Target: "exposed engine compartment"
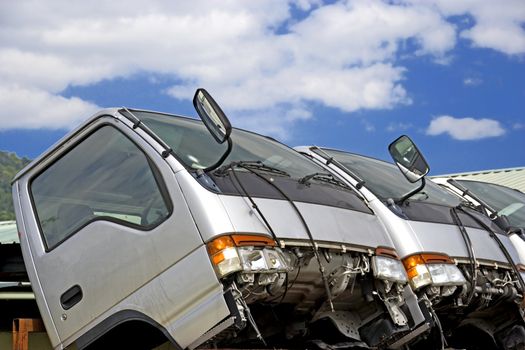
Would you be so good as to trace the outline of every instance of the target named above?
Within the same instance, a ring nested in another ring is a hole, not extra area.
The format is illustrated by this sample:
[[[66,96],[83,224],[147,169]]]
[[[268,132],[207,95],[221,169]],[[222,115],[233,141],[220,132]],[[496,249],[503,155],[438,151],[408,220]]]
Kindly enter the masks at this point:
[[[404,295],[405,288],[409,288],[403,270],[396,276],[397,271],[394,267],[390,276],[385,275],[385,268],[380,266],[383,262],[399,261],[392,257],[360,252],[319,248],[322,259],[322,265],[327,277],[330,293],[326,292],[312,247],[251,247],[238,249],[242,269],[223,278],[224,287],[233,296],[240,321],[207,342],[206,346],[219,346],[224,345],[240,347],[268,344],[274,346],[283,346],[305,342],[318,343],[346,343],[365,348],[372,347],[384,348],[399,340],[414,326]],[[329,300],[334,304],[332,311]]]
[[[449,345],[476,349],[509,348],[504,344],[515,341],[515,337],[519,338],[525,330],[523,326],[523,310],[518,307],[523,301],[523,295],[520,291],[518,282],[509,268],[485,265],[478,266],[474,277],[472,268],[469,264],[459,264],[458,266],[468,281],[462,286],[438,286],[430,285],[422,289],[422,293],[430,300],[443,325],[444,334],[449,340]],[[525,338],[521,338],[517,344],[525,345]],[[472,289],[473,276],[475,280],[475,285]]]

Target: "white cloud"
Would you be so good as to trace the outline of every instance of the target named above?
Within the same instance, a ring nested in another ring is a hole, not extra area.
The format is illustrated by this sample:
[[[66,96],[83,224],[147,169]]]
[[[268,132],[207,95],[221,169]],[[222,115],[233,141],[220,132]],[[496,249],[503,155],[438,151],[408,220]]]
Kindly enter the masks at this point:
[[[249,130],[257,130],[260,134],[269,135],[282,139],[288,138],[290,134],[290,130],[295,123],[313,118],[312,113],[300,106],[279,105],[269,109],[246,111],[235,111],[229,116],[236,127],[243,128]]]
[[[402,79],[403,70],[387,64],[375,64],[367,67],[336,70],[322,66],[312,67],[308,70],[300,67],[288,67],[271,75],[265,76],[261,74],[249,77],[242,81],[242,90],[236,83],[229,86],[223,86],[221,82],[210,82],[206,84],[221,103],[230,109],[239,110],[264,109],[278,104],[291,103],[297,103],[304,100],[317,101],[327,106],[350,112],[365,108],[390,108],[397,104],[410,103],[405,90],[398,82]],[[201,81],[196,83],[189,83],[172,87],[166,92],[171,96],[181,99],[188,99],[192,97],[197,86],[205,84]]]
[[[84,120],[100,108],[95,105],[77,98],[65,98],[61,96],[54,95],[42,90],[36,89],[29,89],[15,86],[7,87],[0,86],[0,103],[2,116],[0,126],[0,131],[14,128],[33,129],[44,128],[49,129],[70,128]]]
[[[479,78],[473,77],[468,77],[463,80],[463,84],[466,86],[471,86],[471,87],[480,85],[481,83],[482,85],[483,80]]]
[[[493,137],[496,137],[504,135],[506,131],[497,120],[482,118],[484,119],[464,118],[457,118],[450,116],[443,115],[433,119],[426,131],[426,134],[434,136],[446,133],[456,140],[474,140]]]
[[[363,125],[365,129],[365,131],[369,132],[369,133],[377,131],[375,125],[370,122],[366,120],[362,120],[361,122]]]
[[[299,63],[320,64],[343,67],[347,65],[365,64],[392,59],[399,48],[399,44],[406,40],[415,39],[419,44],[419,53],[442,55],[454,47],[455,41],[454,27],[441,18],[437,12],[422,6],[417,7],[392,5],[381,1],[346,1],[322,7],[313,12],[309,17],[293,26],[291,38],[296,40],[292,42],[294,52],[298,53]]]
[[[402,122],[391,122],[393,123],[389,123],[386,130],[389,132],[403,132],[413,128],[413,124],[412,123]]]
[[[517,14],[511,18],[506,12],[493,21],[494,16],[477,8],[485,7],[474,1],[462,6],[440,0],[434,7],[425,2],[409,4],[402,2],[344,0],[324,5],[321,0],[258,1],[228,0],[212,6],[205,0],[185,1],[151,0],[146,3],[136,0],[73,2],[66,0],[4,2],[0,14],[0,88],[11,93],[0,98],[21,101],[15,94],[26,97],[30,95],[49,109],[38,108],[38,123],[11,116],[25,116],[24,104],[15,103],[8,109],[0,110],[0,123],[4,127],[70,127],[78,117],[73,113],[88,113],[95,105],[77,98],[66,98],[59,96],[68,86],[96,84],[106,79],[125,78],[143,72],[169,77],[179,83],[165,91],[177,99],[190,99],[196,86],[204,86],[210,90],[225,109],[243,123],[263,132],[270,124],[262,122],[271,111],[281,113],[272,117],[272,133],[286,136],[293,124],[305,119],[290,117],[299,110],[306,111],[310,102],[349,112],[364,109],[385,109],[412,102],[403,84],[405,69],[397,63],[397,56],[408,41],[416,43],[415,51],[407,54],[415,56],[427,55],[437,62],[449,63],[448,54],[456,44],[457,30],[444,16],[460,12],[474,13],[484,21],[477,24],[498,22],[507,26],[498,27],[521,36],[515,25],[522,15]],[[470,36],[476,45],[483,45],[473,27]],[[303,12],[301,18],[292,18],[292,9]]]
[[[409,0],[410,3],[425,6],[433,7],[438,9],[442,12],[444,16],[457,16],[466,15],[471,16],[474,20],[474,25],[461,31],[460,36],[471,41],[472,45],[476,47],[487,48],[499,51],[509,55],[516,55],[525,54],[525,6],[523,0],[502,0],[498,1],[482,0],[435,0],[431,1],[421,0]]]
[[[322,0],[296,0],[292,2],[292,3],[299,8],[304,11],[308,11],[315,7],[322,5]]]
[[[470,30],[462,32],[462,37],[470,39],[475,46],[494,49],[509,54],[521,54],[525,53],[525,32],[519,23],[512,24],[504,23],[487,23],[482,25],[477,25]]]
[[[53,93],[58,93],[65,89],[68,85],[84,85],[97,82],[114,73],[114,69],[107,63],[99,62],[92,65],[82,63],[74,57],[70,57],[57,53],[53,54],[49,53],[39,53],[7,48],[0,48],[0,84],[5,86],[8,83],[41,89]]]

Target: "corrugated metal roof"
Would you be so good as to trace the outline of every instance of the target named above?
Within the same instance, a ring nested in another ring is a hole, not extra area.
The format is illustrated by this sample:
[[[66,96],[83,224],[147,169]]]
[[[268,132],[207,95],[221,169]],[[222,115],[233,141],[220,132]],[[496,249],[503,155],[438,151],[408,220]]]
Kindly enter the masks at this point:
[[[517,167],[515,168],[485,170],[470,172],[432,176],[433,177],[447,177],[459,179],[466,179],[479,181],[493,183],[505,186],[525,192],[525,167]]]
[[[0,222],[0,242],[1,244],[12,243],[19,243],[18,231],[17,229],[16,222],[14,221],[2,221],[4,222]]]

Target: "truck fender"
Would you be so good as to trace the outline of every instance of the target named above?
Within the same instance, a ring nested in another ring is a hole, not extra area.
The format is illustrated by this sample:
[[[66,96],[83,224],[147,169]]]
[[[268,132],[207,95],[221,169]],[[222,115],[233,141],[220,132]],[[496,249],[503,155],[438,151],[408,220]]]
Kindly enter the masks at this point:
[[[131,342],[132,348],[142,348],[140,342],[148,341],[148,344],[143,344],[144,348],[151,348],[151,345],[155,346],[163,343],[168,340],[178,349],[182,349],[173,338],[166,328],[148,316],[136,310],[122,310],[110,316],[85,333],[76,340],[77,349],[96,349],[99,344],[103,343],[105,347],[113,344],[119,348],[127,348],[122,346],[125,341]],[[150,343],[158,343],[154,345]]]

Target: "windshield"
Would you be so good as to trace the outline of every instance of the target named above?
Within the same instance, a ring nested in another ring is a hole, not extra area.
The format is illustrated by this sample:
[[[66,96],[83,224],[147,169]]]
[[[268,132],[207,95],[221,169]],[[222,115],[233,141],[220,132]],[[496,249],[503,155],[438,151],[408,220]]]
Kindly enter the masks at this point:
[[[397,199],[413,190],[417,184],[410,184],[395,165],[376,159],[361,156],[345,152],[327,149],[322,150],[338,161],[358,176],[365,181],[365,186],[378,197],[383,200],[390,198]],[[458,198],[441,189],[435,184],[428,180],[423,190],[410,198],[412,200],[419,200],[431,203],[441,204],[449,206],[456,206],[461,202]]]
[[[226,143],[220,144],[215,141],[201,121],[150,112],[138,111],[132,111],[136,116],[172,148],[177,157],[188,167],[192,169],[203,169],[215,163],[227,149]],[[261,161],[267,166],[279,169],[287,173],[293,178],[301,178],[309,174],[323,171],[323,169],[293,150],[269,138],[253,133],[237,129],[233,129],[231,136],[233,143],[232,151],[222,164],[227,164],[233,161]]]
[[[472,192],[475,196],[479,198],[491,207],[496,210],[499,215],[506,215],[511,225],[519,227],[525,227],[525,194],[519,191],[507,187],[489,183],[466,180],[455,180],[460,184]]]

